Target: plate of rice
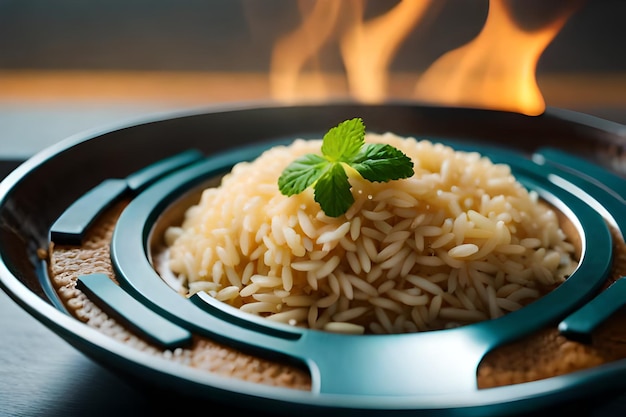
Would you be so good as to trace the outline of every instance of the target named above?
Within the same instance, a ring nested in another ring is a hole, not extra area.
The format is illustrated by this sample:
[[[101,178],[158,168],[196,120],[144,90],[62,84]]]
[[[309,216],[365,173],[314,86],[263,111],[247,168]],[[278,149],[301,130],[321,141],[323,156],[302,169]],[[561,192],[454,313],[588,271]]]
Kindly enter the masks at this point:
[[[620,214],[612,207],[623,207],[623,198],[552,158],[554,149],[604,171],[611,181],[624,181],[615,168],[615,144],[624,143],[619,131],[578,122],[576,115],[557,111],[534,118],[508,113],[402,104],[379,106],[347,104],[241,108],[177,115],[71,138],[35,156],[3,181],[0,196],[2,286],[33,315],[80,350],[117,370],[132,370],[140,378],[201,398],[219,402],[222,393],[239,400],[240,407],[282,414],[364,412],[373,415],[469,411],[491,416],[505,414],[513,402],[530,411],[621,383],[626,350],[619,342],[624,317],[617,311],[594,332],[592,344],[570,339],[559,331],[559,323],[618,280],[626,271]],[[386,181],[365,178],[378,168],[355,151],[352,165],[340,160],[344,175],[311,180],[299,192],[286,195],[276,183],[288,166],[306,155],[321,155],[327,130],[357,115],[365,122],[364,146],[391,146],[411,161],[412,175]],[[55,241],[55,225],[75,202],[112,179],[127,186],[156,164],[193,148],[202,157],[152,179],[141,189],[129,186],[107,200],[83,229],[79,242]],[[123,307],[116,309],[85,277],[103,277],[132,300],[187,336],[168,346],[160,343],[153,330],[141,329]],[[321,205],[340,203],[344,181],[353,199],[343,213],[329,215]],[[600,210],[588,197],[615,202]],[[65,185],[60,190],[41,178],[54,178]],[[7,227],[8,219],[21,218],[18,228]],[[325,200],[320,182],[335,193]],[[567,147],[572,135],[580,136],[577,146]],[[41,211],[52,192],[57,197]],[[590,145],[597,154],[585,154]]]

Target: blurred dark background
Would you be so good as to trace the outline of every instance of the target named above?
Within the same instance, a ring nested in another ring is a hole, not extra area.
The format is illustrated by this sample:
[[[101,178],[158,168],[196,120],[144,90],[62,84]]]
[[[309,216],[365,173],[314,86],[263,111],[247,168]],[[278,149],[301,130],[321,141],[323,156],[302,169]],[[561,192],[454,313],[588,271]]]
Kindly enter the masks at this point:
[[[273,46],[278,39],[301,25],[300,1],[292,0],[131,0],[86,1],[82,0],[0,0],[0,157],[24,158],[72,134],[154,114],[194,107],[271,98],[267,80]],[[541,56],[537,69],[537,79],[547,105],[580,111],[626,124],[626,54],[622,51],[626,37],[626,0],[501,0],[508,2],[518,24],[531,29],[549,19],[558,11],[573,4],[579,6]],[[465,44],[477,35],[485,24],[489,0],[433,0],[424,19],[404,40],[390,64],[391,80],[397,84],[389,97],[411,91],[420,74],[444,53]],[[337,42],[329,42],[319,53],[316,64],[329,73],[345,74]],[[365,20],[379,16],[397,4],[399,0],[370,0],[365,2]],[[335,0],[354,7],[355,0]]]
[[[301,23],[296,0],[111,0],[100,2],[76,0],[0,0],[0,69],[98,69],[202,71],[268,71],[271,47],[277,38]],[[539,70],[550,72],[598,72],[626,70],[626,57],[622,47],[626,37],[624,22],[626,3],[622,0],[585,0],[541,57]],[[465,43],[478,33],[484,22],[488,4],[487,0],[435,0],[427,25],[416,28],[404,42],[391,68],[396,71],[421,71],[444,52]],[[540,19],[556,7],[576,1],[568,0],[517,0],[515,5],[522,20]],[[366,17],[375,16],[392,7],[398,1],[388,0],[370,0],[366,7]],[[337,51],[330,46],[326,52],[329,65],[339,63]]]

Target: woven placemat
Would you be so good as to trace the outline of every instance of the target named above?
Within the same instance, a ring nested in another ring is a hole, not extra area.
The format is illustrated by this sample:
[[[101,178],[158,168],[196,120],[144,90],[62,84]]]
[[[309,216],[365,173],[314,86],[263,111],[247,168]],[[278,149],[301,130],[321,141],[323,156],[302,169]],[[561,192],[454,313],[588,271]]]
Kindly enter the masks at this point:
[[[128,201],[123,201],[112,207],[91,226],[81,247],[51,245],[49,249],[42,251],[42,256],[48,260],[50,278],[61,300],[70,312],[79,320],[107,335],[140,350],[181,364],[221,375],[258,383],[303,390],[311,390],[311,380],[308,372],[293,365],[258,357],[200,336],[194,336],[192,345],[188,348],[178,348],[172,351],[152,345],[109,316],[76,287],[76,280],[81,274],[104,273],[117,283],[110,259],[110,244],[113,231],[118,218]],[[478,368],[477,381],[479,388],[501,386],[547,378],[597,366],[626,357],[626,310],[621,310],[610,318],[594,333],[591,344],[584,344],[568,340],[559,334],[556,325],[542,330],[511,344],[496,349],[488,353]],[[626,275],[626,244],[615,234],[615,257],[611,275],[607,281],[605,287],[621,276]]]

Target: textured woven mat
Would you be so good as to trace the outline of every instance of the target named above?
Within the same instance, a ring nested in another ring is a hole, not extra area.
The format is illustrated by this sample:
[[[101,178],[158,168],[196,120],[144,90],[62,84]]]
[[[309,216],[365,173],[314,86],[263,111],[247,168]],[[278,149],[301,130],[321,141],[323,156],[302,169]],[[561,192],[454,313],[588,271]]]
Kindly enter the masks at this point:
[[[86,295],[76,288],[76,280],[81,274],[104,273],[116,282],[116,277],[111,265],[109,248],[112,235],[117,219],[128,202],[124,201],[109,209],[90,229],[81,247],[53,246],[43,252],[41,257],[47,257],[50,277],[63,303],[76,318],[103,333],[141,350],[181,364],[221,375],[258,383],[304,390],[311,390],[310,376],[306,371],[294,366],[257,357],[196,335],[191,347],[166,350],[150,344],[110,317],[89,300]],[[483,388],[513,384],[551,377],[596,366],[626,357],[626,309],[617,313],[595,332],[592,343],[587,345],[568,340],[559,334],[556,326],[544,329],[512,344],[498,348],[487,354],[479,367],[477,377],[478,387]],[[626,273],[626,246],[622,240],[616,238],[615,258],[612,273],[605,286]]]

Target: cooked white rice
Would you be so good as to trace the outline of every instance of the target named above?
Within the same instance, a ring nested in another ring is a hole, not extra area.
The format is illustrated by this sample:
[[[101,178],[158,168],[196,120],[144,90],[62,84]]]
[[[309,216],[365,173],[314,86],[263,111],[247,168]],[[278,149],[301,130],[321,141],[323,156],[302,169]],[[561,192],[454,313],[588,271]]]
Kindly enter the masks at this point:
[[[181,226],[171,227],[166,231],[170,268],[190,294],[203,291],[242,310],[274,320],[315,329],[355,333],[402,333],[446,328],[498,317],[521,307],[562,282],[576,267],[575,248],[560,227],[556,213],[515,180],[508,165],[496,164],[476,153],[459,152],[447,146],[413,138],[403,138],[389,133],[381,135],[369,133],[365,142],[385,142],[403,151],[414,163],[415,175],[411,178],[383,183],[371,183],[355,175],[350,178],[355,202],[345,215],[335,218],[326,216],[314,200],[311,188],[293,197],[282,196],[277,187],[277,180],[283,169],[299,155],[320,152],[321,140],[296,140],[291,145],[271,148],[254,161],[239,163],[224,177],[220,186],[206,189],[197,205],[190,207]]]

